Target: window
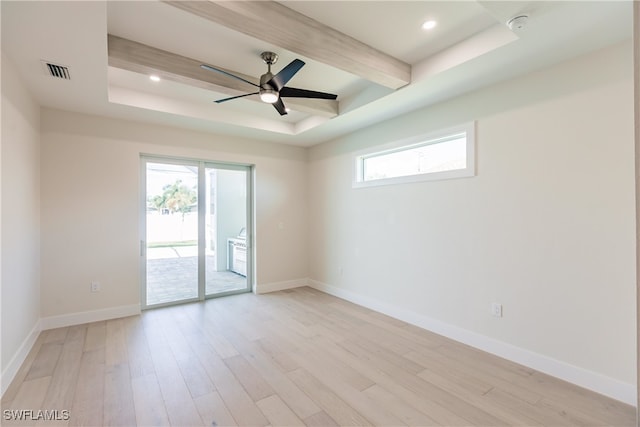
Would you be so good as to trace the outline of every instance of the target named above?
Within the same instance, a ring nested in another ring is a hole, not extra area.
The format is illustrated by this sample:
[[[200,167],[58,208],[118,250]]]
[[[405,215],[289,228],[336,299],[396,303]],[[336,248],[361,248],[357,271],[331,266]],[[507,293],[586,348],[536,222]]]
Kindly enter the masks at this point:
[[[361,187],[409,182],[455,178],[473,176],[475,172],[474,141],[475,123],[465,125],[439,132],[395,142],[379,148],[375,151],[361,152],[355,156],[355,172],[354,187]]]

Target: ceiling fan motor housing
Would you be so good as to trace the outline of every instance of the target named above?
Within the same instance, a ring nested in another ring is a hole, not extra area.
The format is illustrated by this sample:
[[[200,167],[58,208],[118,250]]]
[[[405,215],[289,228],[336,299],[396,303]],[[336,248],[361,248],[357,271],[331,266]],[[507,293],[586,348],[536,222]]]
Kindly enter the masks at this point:
[[[272,103],[276,102],[279,98],[279,94],[277,90],[271,86],[268,82],[273,78],[273,74],[269,71],[262,75],[260,79],[259,95],[262,101],[266,103]]]
[[[273,74],[269,71],[261,76],[260,79],[260,87],[263,88],[273,88],[267,83],[273,78]]]
[[[262,101],[268,103],[273,103],[277,101],[279,97],[278,91],[275,90],[268,82],[273,78],[273,74],[269,71],[261,76],[260,81],[259,94]]]

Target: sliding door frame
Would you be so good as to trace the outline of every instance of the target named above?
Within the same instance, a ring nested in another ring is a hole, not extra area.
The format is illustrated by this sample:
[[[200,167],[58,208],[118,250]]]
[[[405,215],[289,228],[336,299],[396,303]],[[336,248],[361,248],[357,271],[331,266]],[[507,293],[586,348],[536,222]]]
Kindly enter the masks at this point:
[[[254,289],[254,200],[254,165],[168,156],[154,155],[142,153],[140,157],[139,202],[139,241],[140,277],[139,284],[140,288],[141,308],[143,310],[199,301],[236,294],[250,292]],[[150,305],[147,304],[147,200],[147,163],[159,163],[198,167],[198,296],[194,298]],[[206,221],[206,179],[205,172],[206,168],[244,171],[246,178],[246,225],[247,263],[246,288],[206,295],[206,247],[205,243]]]

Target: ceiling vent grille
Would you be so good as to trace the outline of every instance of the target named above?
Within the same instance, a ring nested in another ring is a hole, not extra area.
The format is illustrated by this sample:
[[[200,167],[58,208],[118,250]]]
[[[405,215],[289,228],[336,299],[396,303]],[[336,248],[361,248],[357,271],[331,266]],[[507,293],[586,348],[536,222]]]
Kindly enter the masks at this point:
[[[66,80],[70,80],[70,75],[69,68],[65,66],[54,64],[50,62],[42,60],[43,66],[47,75],[57,78],[65,79]]]

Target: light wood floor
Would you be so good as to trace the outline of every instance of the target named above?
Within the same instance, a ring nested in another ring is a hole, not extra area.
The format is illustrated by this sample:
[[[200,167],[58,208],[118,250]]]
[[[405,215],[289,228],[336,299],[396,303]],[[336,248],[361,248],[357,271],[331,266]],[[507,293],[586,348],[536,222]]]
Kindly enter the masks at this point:
[[[506,361],[309,288],[303,288],[259,296],[248,294],[148,311],[139,316],[44,331],[3,399],[3,425],[11,425],[4,410],[48,410],[69,411],[70,420],[51,423],[40,421],[25,424],[145,426],[231,425],[314,426],[352,425],[499,426],[515,425],[548,426],[635,425],[635,409],[524,367]]]

